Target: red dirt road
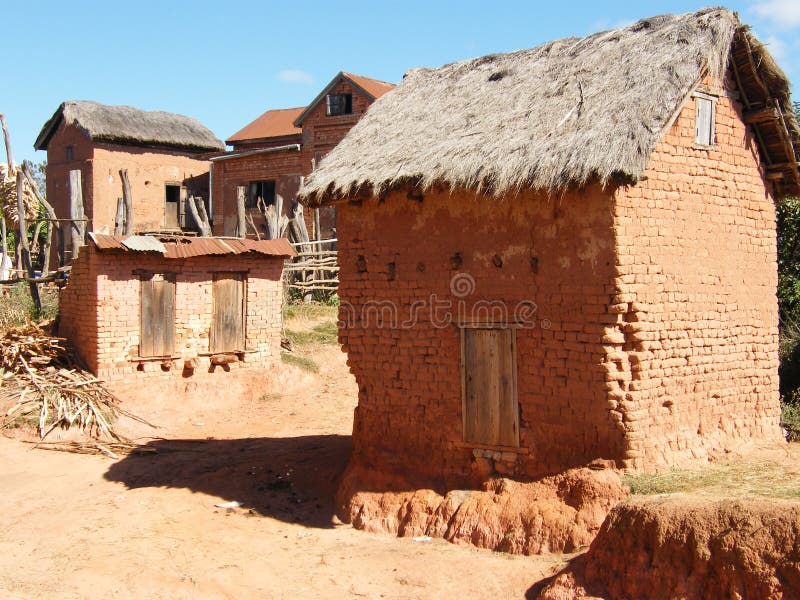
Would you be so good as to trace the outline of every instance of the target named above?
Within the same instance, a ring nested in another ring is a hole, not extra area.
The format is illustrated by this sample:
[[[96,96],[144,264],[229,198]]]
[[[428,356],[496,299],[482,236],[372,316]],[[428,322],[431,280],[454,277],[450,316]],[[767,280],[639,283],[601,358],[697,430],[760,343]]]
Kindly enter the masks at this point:
[[[154,399],[152,406],[126,407],[162,426],[157,432],[130,426],[131,434],[164,437],[148,444],[156,452],[117,459],[34,450],[20,441],[0,436],[0,531],[0,598],[10,598],[523,598],[532,585],[565,565],[565,556],[515,557],[435,540],[424,542],[359,532],[334,520],[332,501],[336,480],[347,462],[356,389],[337,346],[314,348],[313,357],[322,367],[319,375],[303,375],[299,381],[280,381],[262,398],[222,403],[212,398],[199,398],[191,405],[171,406],[165,398]],[[227,501],[240,501],[243,507],[227,509],[214,506]]]

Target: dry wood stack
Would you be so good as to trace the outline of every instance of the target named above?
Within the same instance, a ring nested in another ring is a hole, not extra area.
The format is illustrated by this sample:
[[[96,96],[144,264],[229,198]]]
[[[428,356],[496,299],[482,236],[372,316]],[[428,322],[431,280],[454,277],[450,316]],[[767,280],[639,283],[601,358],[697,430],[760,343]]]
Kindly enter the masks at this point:
[[[120,408],[118,399],[93,376],[82,368],[66,346],[64,339],[50,336],[45,330],[48,323],[9,329],[0,339],[0,405],[11,405],[0,422],[3,426],[14,421],[35,422],[41,440],[57,427],[68,428],[75,427],[96,439],[105,439],[127,445],[127,441],[114,431],[113,422],[118,414],[129,414]]]

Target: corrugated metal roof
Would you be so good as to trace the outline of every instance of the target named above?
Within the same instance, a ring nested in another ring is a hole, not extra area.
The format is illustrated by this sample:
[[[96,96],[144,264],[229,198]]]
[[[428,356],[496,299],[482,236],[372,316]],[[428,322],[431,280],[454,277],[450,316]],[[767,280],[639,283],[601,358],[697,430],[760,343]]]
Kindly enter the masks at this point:
[[[296,252],[285,238],[273,240],[256,240],[214,237],[210,238],[197,237],[171,238],[152,236],[118,236],[90,233],[90,238],[99,251],[147,252],[158,252],[168,259],[184,259],[198,256],[252,254],[287,258],[295,256]]]
[[[141,235],[131,235],[131,236],[121,241],[122,245],[129,250],[141,252],[157,252],[163,254],[166,252],[166,248],[162,242],[153,236]]]

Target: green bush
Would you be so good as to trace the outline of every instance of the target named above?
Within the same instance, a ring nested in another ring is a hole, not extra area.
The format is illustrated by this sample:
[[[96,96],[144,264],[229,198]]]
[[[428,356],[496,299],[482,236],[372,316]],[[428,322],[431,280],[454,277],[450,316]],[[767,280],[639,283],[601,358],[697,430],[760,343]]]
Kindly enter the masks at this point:
[[[18,283],[12,286],[6,287],[0,295],[0,331],[4,331],[11,327],[23,325],[30,321],[38,321],[55,318],[58,313],[58,289],[52,286],[40,286],[39,291],[42,307],[41,313],[37,311],[30,293],[29,285],[22,283]]]

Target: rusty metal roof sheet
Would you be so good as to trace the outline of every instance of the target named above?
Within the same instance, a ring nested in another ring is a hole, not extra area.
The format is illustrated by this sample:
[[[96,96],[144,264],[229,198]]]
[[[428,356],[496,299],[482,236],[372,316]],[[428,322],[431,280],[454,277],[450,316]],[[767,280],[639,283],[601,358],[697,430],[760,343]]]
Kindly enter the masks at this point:
[[[168,259],[185,259],[199,256],[220,255],[257,254],[268,256],[285,258],[294,257],[296,253],[286,238],[271,240],[256,240],[214,237],[209,238],[197,237],[187,237],[183,238],[151,236],[118,236],[90,233],[90,238],[99,251],[148,252],[158,252]]]

